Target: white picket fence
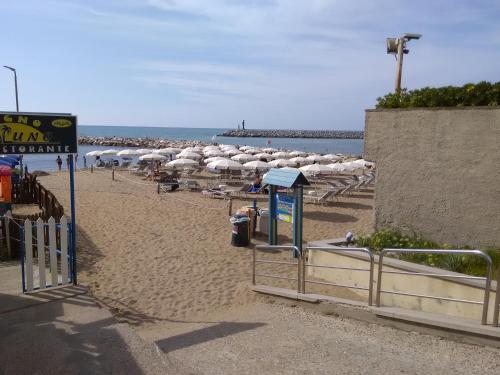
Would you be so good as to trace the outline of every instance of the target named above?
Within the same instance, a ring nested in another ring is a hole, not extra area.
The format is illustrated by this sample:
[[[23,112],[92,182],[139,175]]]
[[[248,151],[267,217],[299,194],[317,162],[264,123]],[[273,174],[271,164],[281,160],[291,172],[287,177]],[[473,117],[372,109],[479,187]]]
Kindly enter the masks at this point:
[[[24,223],[24,246],[23,269],[23,291],[30,292],[58,286],[70,284],[72,279],[71,264],[69,254],[70,254],[68,222],[67,217],[61,217],[60,224],[56,224],[55,218],[51,217],[46,223],[40,218],[34,223],[27,219]],[[58,231],[60,239],[60,249],[57,248],[57,235]],[[34,257],[34,251],[35,247],[37,258]]]

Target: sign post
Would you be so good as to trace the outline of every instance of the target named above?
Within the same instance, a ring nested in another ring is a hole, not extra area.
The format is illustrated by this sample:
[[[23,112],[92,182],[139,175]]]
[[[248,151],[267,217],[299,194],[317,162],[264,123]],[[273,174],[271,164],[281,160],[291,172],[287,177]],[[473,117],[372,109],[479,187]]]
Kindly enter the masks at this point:
[[[294,250],[293,256],[297,258],[301,258],[303,245],[302,246],[303,238],[302,234],[303,228],[303,186],[310,184],[301,171],[295,170],[272,169],[264,176],[263,183],[269,185],[269,245],[277,245],[277,226],[278,220],[293,224],[293,244],[298,250]],[[278,187],[293,189],[293,194],[281,193],[276,192]]]
[[[77,117],[70,114],[48,113],[18,112],[0,112],[0,154],[69,154],[70,199],[71,221],[71,262],[73,283],[76,285],[77,281],[76,268],[76,233],[75,216],[74,167],[73,154],[78,153],[77,132]]]

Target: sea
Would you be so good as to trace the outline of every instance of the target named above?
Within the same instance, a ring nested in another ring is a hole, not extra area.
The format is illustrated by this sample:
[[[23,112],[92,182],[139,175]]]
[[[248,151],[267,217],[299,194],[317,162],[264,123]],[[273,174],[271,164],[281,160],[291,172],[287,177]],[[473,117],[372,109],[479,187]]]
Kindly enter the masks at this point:
[[[259,147],[271,147],[279,149],[297,150],[321,153],[339,153],[351,155],[361,155],[363,151],[363,139],[357,139],[350,140],[338,139],[285,138],[222,137],[218,135],[229,129],[219,128],[197,128],[163,127],[120,126],[79,125],[78,130],[80,136],[128,137],[135,138],[143,137],[154,138],[166,138],[176,140],[198,140],[209,143],[214,142],[221,144],[247,145]],[[29,171],[39,170],[52,171],[57,169],[56,159],[57,155],[47,154],[43,155],[24,155],[24,164],[28,166]],[[107,147],[80,145],[78,151],[77,168],[83,168],[83,155],[94,150],[103,150],[111,148]],[[125,149],[118,147],[111,147],[118,150]],[[60,154],[64,161],[65,155]]]

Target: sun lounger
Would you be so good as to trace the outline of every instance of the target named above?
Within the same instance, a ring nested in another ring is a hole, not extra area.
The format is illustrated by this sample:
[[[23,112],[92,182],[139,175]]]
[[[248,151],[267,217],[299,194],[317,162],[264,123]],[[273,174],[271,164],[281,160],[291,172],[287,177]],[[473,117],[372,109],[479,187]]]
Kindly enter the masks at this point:
[[[207,190],[202,190],[202,192],[201,192],[203,197],[211,198],[226,199],[230,197],[229,193],[225,191],[213,189],[209,189]]]
[[[146,173],[146,170],[147,164],[144,164],[131,168],[128,169],[129,173],[142,175]]]
[[[307,203],[326,205],[328,200],[329,199],[334,196],[340,192],[340,190],[328,190],[319,195],[304,195],[304,202]]]

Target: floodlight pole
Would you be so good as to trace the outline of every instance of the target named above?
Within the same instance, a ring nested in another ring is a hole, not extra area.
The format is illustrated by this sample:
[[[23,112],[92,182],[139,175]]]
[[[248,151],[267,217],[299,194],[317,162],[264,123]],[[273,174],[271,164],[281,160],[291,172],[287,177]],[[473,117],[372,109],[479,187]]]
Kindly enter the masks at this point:
[[[401,89],[402,74],[403,60],[404,50],[405,38],[398,38],[398,42],[397,61],[397,69],[396,73],[395,90],[396,93],[399,93]]]
[[[16,111],[19,112],[19,108],[18,93],[17,76],[16,69],[9,66],[4,66],[4,68],[11,70],[14,74],[15,87],[16,103]]]

